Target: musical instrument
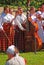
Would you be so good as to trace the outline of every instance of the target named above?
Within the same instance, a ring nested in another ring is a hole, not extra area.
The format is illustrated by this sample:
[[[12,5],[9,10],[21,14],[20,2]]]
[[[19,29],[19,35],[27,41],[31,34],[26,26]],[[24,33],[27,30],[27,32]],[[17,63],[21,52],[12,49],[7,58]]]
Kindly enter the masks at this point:
[[[36,39],[36,49],[39,50],[42,48],[42,41],[37,32],[39,29],[38,30],[38,26],[37,22],[34,22],[33,24],[35,27],[35,31],[34,35]]]
[[[33,22],[29,22],[29,32],[26,32],[26,41],[25,45],[26,43],[25,47],[27,50],[25,51],[30,51],[28,50],[33,51],[35,50],[35,42],[36,44],[36,50],[40,50],[42,47],[42,41],[37,32],[39,29],[38,30],[38,26],[37,22],[31,23]],[[35,41],[35,39],[36,39],[36,40]]]

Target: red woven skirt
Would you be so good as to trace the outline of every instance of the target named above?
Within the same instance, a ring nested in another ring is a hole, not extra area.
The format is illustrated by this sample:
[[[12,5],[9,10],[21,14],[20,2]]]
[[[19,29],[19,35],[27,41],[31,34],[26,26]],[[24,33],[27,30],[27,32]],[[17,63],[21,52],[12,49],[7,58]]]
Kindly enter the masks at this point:
[[[21,31],[16,25],[15,37],[15,44],[21,52],[25,50],[25,32]]]
[[[7,47],[6,42],[6,38],[3,31],[4,30],[0,30],[0,51],[6,51],[6,45]]]

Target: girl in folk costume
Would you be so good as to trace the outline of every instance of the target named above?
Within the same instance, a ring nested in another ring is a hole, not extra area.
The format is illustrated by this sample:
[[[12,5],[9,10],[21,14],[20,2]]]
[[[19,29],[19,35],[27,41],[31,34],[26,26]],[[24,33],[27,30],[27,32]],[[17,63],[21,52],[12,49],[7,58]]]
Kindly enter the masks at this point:
[[[4,49],[5,45],[4,47],[5,43],[5,36],[3,32],[3,25],[2,27],[3,24],[1,14],[0,16],[0,51],[5,51],[5,47]]]
[[[37,19],[35,9],[36,8],[32,7],[30,9],[30,14],[28,15],[28,19],[34,26],[35,24],[35,30],[37,31],[38,30],[38,26],[36,21]]]
[[[0,49],[1,51],[5,51],[6,49],[6,40],[7,42],[5,35],[5,33],[3,29],[4,29],[3,26],[3,25],[5,21],[4,22],[4,18],[6,15],[6,7],[4,7],[4,11],[2,13],[0,17]]]
[[[16,49],[14,45],[12,45],[8,47],[7,51],[8,59],[5,65],[26,65],[24,58],[16,54],[18,54],[16,51]]]
[[[15,14],[18,16],[15,17],[15,21],[16,31],[17,29],[15,37],[16,39],[15,38],[16,46],[20,49],[18,50],[22,50],[23,52],[24,48],[23,45],[24,47],[24,32],[22,32],[26,30],[25,29],[22,24],[23,24],[24,21],[26,16],[23,14],[23,12],[22,8],[19,7],[17,13],[19,14]]]
[[[15,21],[17,31],[16,32],[16,36],[14,37],[18,38],[16,40],[16,46],[20,49],[18,50],[24,51],[24,45],[25,47],[24,42],[24,34],[25,28],[22,26],[24,25],[26,21],[25,22],[26,17],[23,13],[23,11],[21,7],[19,7],[18,10],[18,14],[15,19],[16,23]]]
[[[12,22],[14,18],[14,17],[10,12],[9,7],[7,12],[6,10],[6,16],[4,18],[5,22],[4,25],[4,29],[6,32],[9,39],[9,43],[8,46],[12,44],[13,40],[14,33],[12,33],[13,27],[13,23]],[[13,32],[14,32],[14,31],[13,30]]]
[[[4,48],[2,49],[5,49],[4,52],[8,46],[12,44],[12,42],[10,38],[10,32],[11,22],[14,17],[11,13],[10,15],[9,8],[10,7],[6,6],[4,8],[4,12],[5,13],[1,14],[3,25],[3,27],[5,38],[4,42],[3,40],[4,44],[3,42],[2,44]],[[9,42],[9,43],[8,44],[8,42]]]

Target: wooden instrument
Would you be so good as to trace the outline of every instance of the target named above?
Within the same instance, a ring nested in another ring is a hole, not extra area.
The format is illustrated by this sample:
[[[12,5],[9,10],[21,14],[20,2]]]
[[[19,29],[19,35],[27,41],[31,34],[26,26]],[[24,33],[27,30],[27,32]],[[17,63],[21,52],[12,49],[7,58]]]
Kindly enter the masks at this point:
[[[31,23],[33,22],[29,22],[29,32],[26,32],[26,43],[24,44],[26,44],[25,48],[28,49],[25,51],[29,51],[30,49],[30,51],[34,51],[35,49],[35,42],[36,44],[36,50],[40,50],[42,47],[42,41],[37,32],[39,29],[38,30],[38,26],[37,22]],[[36,42],[35,40],[36,38]]]
[[[35,26],[35,30],[34,35],[36,39],[36,50],[40,50],[42,47],[42,41],[37,32],[38,32],[39,28],[38,30],[38,26],[37,22],[34,22],[33,25]]]

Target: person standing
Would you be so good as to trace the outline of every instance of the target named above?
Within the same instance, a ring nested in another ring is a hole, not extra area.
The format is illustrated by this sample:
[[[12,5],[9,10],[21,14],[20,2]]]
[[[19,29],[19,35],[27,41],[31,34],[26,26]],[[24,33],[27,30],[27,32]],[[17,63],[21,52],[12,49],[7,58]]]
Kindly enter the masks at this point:
[[[2,51],[3,50],[3,44],[4,44],[3,42],[5,42],[3,41],[4,40],[3,26],[2,26],[3,22],[2,22],[2,19],[0,14],[0,51]],[[6,50],[4,49],[4,50]]]
[[[9,46],[7,50],[7,54],[8,58],[5,64],[6,65],[26,65],[25,62],[24,58],[18,55],[17,56],[15,50],[16,50],[14,45],[10,45],[12,46]]]
[[[25,51],[25,46],[24,41],[25,43],[25,37],[24,39],[25,35],[25,32],[23,31],[26,31],[26,25],[25,27],[26,21],[26,14],[25,16],[21,7],[19,7],[18,10],[18,14],[15,19],[16,21],[16,28],[17,32],[16,30],[16,34],[15,38],[16,36],[15,42],[16,40],[16,45],[22,53],[22,51]],[[20,25],[18,23],[19,21]],[[21,26],[22,26],[22,27],[21,28]]]
[[[3,25],[5,21],[4,22],[4,18],[6,15],[6,9],[7,7],[7,11],[8,9],[7,5],[6,7],[4,7],[3,11],[0,16],[0,47],[1,51],[5,51],[6,49],[5,50],[6,44],[5,45],[6,42],[5,37],[6,39],[5,35]]]

